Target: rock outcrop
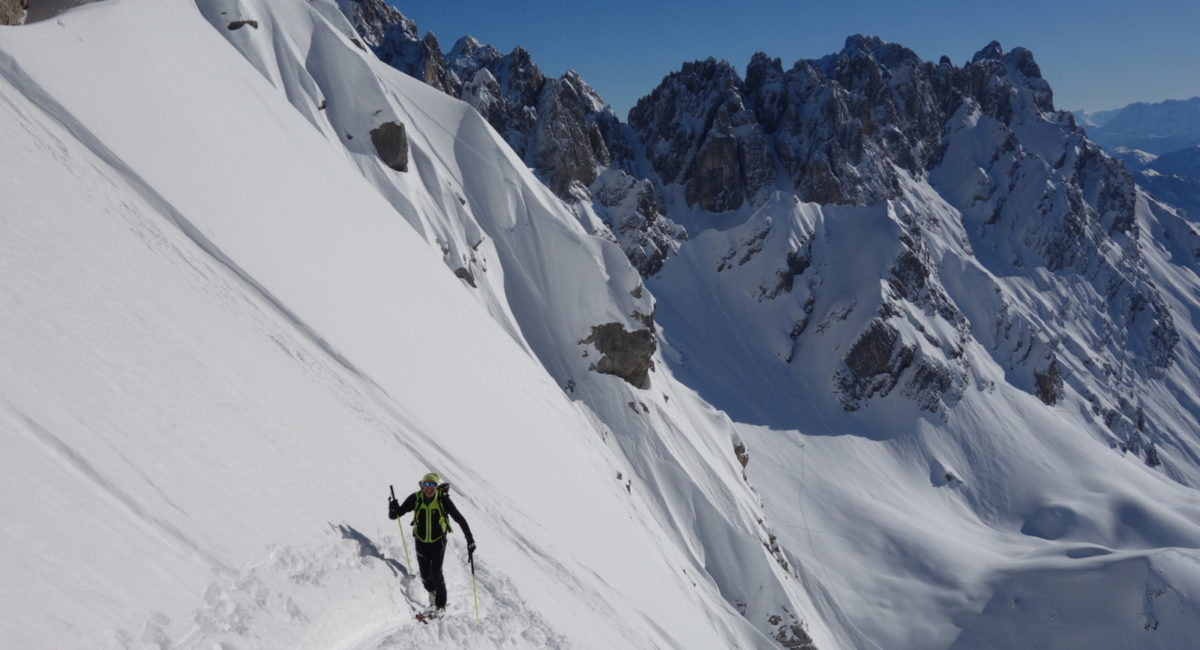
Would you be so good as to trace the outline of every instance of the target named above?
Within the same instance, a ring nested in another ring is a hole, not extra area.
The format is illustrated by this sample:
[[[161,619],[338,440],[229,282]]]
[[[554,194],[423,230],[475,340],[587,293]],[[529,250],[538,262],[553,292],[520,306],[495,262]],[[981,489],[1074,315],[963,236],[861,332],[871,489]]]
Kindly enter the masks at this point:
[[[687,238],[686,231],[666,218],[653,184],[648,179],[638,179],[622,171],[605,170],[589,187],[594,209],[610,228],[615,240],[619,243],[629,260],[642,276],[651,276],[658,273],[666,259],[677,250]]]
[[[648,329],[628,331],[622,323],[614,322],[593,326],[591,335],[579,342],[582,345],[592,344],[603,356],[593,367],[596,372],[618,376],[638,389],[646,389],[650,387],[649,373],[653,368],[653,355],[657,348],[657,341],[652,331]]]
[[[408,171],[408,145],[406,131],[404,125],[396,122],[386,122],[377,127],[370,132],[371,140],[381,160],[393,170],[404,172]]]
[[[0,25],[19,25],[24,23],[27,14],[28,0],[0,0]]]
[[[558,197],[572,204],[595,203],[591,211],[604,220],[613,240],[619,242],[637,268],[645,274],[657,271],[687,233],[663,215],[654,184],[639,184],[635,209],[615,208],[620,201],[610,191],[602,201],[595,198],[590,187],[606,171],[622,172],[639,181],[644,176],[636,171],[635,147],[628,130],[597,94],[572,70],[557,79],[546,77],[528,52],[519,46],[507,55],[469,36],[460,39],[444,54],[431,33],[420,36],[416,24],[379,0],[351,0],[347,14],[365,43],[383,60],[398,69],[472,105]],[[609,189],[613,184],[606,181],[600,184]]]
[[[944,59],[936,64],[922,61],[910,50],[875,37],[851,36],[840,53],[817,60],[801,61],[785,72],[780,61],[758,52],[750,61],[743,81],[728,62],[710,60],[687,63],[632,109],[629,122],[645,144],[648,158],[662,183],[684,185],[688,204],[717,212],[735,208],[770,187],[796,192],[802,199],[818,203],[866,205],[898,196],[900,172],[920,178],[939,161],[943,128],[948,118],[969,98],[977,102],[984,112],[1006,123],[1012,118],[1015,88],[1027,90],[1038,110],[1053,111],[1051,93],[1029,51],[1019,47],[1006,55],[994,41],[961,69]],[[782,172],[788,182],[776,186],[777,172]]]
[[[989,43],[964,64],[924,61],[909,49],[868,36],[850,36],[840,52],[819,59],[798,61],[789,68],[761,52],[753,56],[742,78],[730,63],[713,59],[686,63],[635,105],[626,126],[575,72],[548,79],[522,47],[506,54],[466,36],[443,55],[432,35],[419,36],[416,26],[380,0],[354,0],[349,14],[365,43],[393,65],[473,105],[593,233],[618,242],[642,276],[655,276],[688,239],[688,233],[668,218],[672,210],[718,213],[765,205],[781,194],[821,205],[926,205],[894,218],[901,247],[882,274],[877,312],[850,337],[834,377],[834,389],[845,408],[856,409],[895,391],[928,410],[939,411],[959,398],[971,373],[964,353],[973,338],[990,350],[1012,384],[1052,405],[1074,392],[1087,395],[1092,381],[1115,395],[1128,390],[1131,376],[1163,377],[1172,364],[1180,337],[1167,304],[1145,268],[1135,212],[1136,186],[1124,168],[1087,139],[1070,114],[1055,110],[1052,92],[1029,50]],[[1039,269],[1088,284],[1087,299],[1066,305],[1071,319],[1102,313],[1097,335],[1083,344],[1110,360],[1103,371],[1057,346],[1066,334],[1046,315],[995,284],[995,310],[984,314],[956,302],[946,288],[939,252],[923,243],[925,231],[943,229],[919,195],[934,196],[962,215],[955,219],[966,250],[987,250],[982,265],[997,277],[1022,276]],[[772,272],[747,289],[758,302],[799,301],[776,328],[789,336],[777,357],[791,364],[804,341],[845,318],[844,306],[822,304],[812,267],[830,264],[818,240],[793,228],[772,232],[768,220],[717,261],[715,271],[722,274],[763,256]],[[1193,257],[1200,256],[1200,234],[1176,227]],[[1124,421],[1132,417],[1125,409],[1102,405]],[[614,333],[599,329],[592,337],[610,341]],[[774,237],[792,238],[785,246],[772,243]],[[628,365],[609,360],[605,370]]]

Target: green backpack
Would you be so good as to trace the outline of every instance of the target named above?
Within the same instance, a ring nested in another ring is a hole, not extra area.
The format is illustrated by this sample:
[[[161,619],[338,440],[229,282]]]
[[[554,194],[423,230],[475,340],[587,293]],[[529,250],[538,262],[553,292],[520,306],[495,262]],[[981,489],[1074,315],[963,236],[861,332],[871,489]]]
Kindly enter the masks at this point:
[[[441,497],[449,495],[450,483],[443,483],[437,487],[433,498],[430,502],[425,501],[422,490],[418,490],[414,495],[415,508],[412,521],[413,535],[416,540],[425,543],[432,543],[440,540],[447,534],[452,532],[452,528],[441,503]],[[438,527],[434,528],[435,519]]]

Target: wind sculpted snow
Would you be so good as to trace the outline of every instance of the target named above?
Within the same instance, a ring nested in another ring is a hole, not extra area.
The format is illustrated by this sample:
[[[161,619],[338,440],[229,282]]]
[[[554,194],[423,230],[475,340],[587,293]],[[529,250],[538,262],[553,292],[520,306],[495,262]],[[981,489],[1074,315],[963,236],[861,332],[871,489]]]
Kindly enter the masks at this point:
[[[1190,615],[1160,625],[1152,606],[1166,587],[1128,567],[1172,557],[1188,558],[1197,541],[1192,504],[1197,479],[1196,294],[1200,233],[1182,215],[1135,188],[1132,179],[1061,112],[1030,51],[989,43],[965,66],[921,61],[911,50],[868,36],[850,36],[843,51],[784,70],[781,61],[757,53],[742,80],[732,65],[712,59],[685,64],[641,102],[630,118],[654,171],[638,170],[663,212],[662,221],[687,227],[661,265],[645,269],[626,245],[655,299],[667,369],[744,425],[740,455],[776,524],[783,555],[808,559],[821,582],[809,590],[846,604],[848,618],[884,647],[1121,647],[1187,644]],[[1120,596],[1105,602],[1058,603],[1079,583],[1099,584]],[[1043,598],[1012,597],[1011,617],[998,613],[1007,596],[1033,585],[1050,595]],[[1187,558],[1172,565],[1180,584],[1190,581],[1195,569]],[[576,208],[585,224],[596,222],[582,193]],[[818,481],[805,480],[810,457],[821,463]],[[409,22],[404,37],[416,42],[416,26]]]
[[[822,647],[1184,647],[1195,634],[1196,510],[1197,230],[1141,193],[1052,111],[1041,77],[1007,95],[1007,109],[966,101],[947,121],[937,165],[899,167],[863,182],[890,198],[864,205],[820,205],[774,189],[726,214],[690,208],[682,187],[664,187],[665,207],[693,236],[645,280],[592,212],[567,205],[538,180],[475,108],[389,68],[356,44],[354,31],[333,0],[164,2],[125,0],[93,4],[0,35],[0,420],[2,434],[0,644],[16,647]],[[474,586],[457,535],[447,556],[451,616],[424,626],[411,619],[424,597],[385,507],[388,484],[404,490],[431,468],[449,480],[480,544]],[[593,330],[655,333],[647,389],[600,372]],[[618,208],[660,216],[648,183],[608,171],[598,181]],[[380,161],[369,134],[386,121],[404,124],[410,158],[405,172]],[[1021,82],[1033,58],[991,47],[979,68]],[[845,60],[866,67],[901,51],[860,37]]]
[[[772,647],[778,639],[814,638],[835,647],[854,634],[824,614],[837,606],[813,601],[771,548],[765,515],[733,455],[733,425],[659,368],[646,391],[590,370],[598,351],[579,342],[603,322],[645,328],[654,303],[619,247],[590,236],[556,197],[540,185],[473,110],[388,69],[355,46],[332,2],[166,3],[126,0],[90,5],[36,25],[0,32],[3,164],[3,323],[0,419],[6,439],[0,560],[7,580],[0,592],[0,640],[15,647],[243,646],[256,647]],[[452,617],[419,629],[410,616],[422,595],[384,510],[388,484],[403,490],[430,468],[447,477],[476,533],[480,623],[475,621],[460,539],[452,538],[448,564]],[[369,147],[369,129],[391,119],[406,124],[412,158],[408,172],[389,170]],[[475,289],[455,273],[462,267],[475,275]],[[229,31],[226,21],[255,21]]]

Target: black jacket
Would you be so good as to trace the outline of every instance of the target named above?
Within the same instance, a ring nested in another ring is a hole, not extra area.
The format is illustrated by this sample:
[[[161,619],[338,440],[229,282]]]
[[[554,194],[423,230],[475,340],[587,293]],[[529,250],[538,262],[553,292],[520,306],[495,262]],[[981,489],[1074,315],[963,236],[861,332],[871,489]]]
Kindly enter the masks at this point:
[[[462,530],[465,535],[468,544],[473,544],[474,540],[468,524],[452,501],[448,492],[435,495],[444,514],[453,520]],[[389,507],[389,519],[398,519],[405,514],[416,510],[418,498],[427,503],[433,499],[426,499],[423,492],[419,491],[409,495],[398,507]],[[424,535],[425,521],[417,521],[422,517],[414,517],[414,526],[418,535],[418,540]]]

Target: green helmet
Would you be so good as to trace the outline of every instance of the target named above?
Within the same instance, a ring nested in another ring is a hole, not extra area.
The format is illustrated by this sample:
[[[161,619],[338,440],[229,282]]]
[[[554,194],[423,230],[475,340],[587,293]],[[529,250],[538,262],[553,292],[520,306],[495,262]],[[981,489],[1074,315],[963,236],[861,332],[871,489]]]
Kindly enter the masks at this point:
[[[441,484],[440,475],[434,472],[429,472],[423,476],[419,482],[419,485],[422,485],[427,482],[431,482],[437,484]]]

